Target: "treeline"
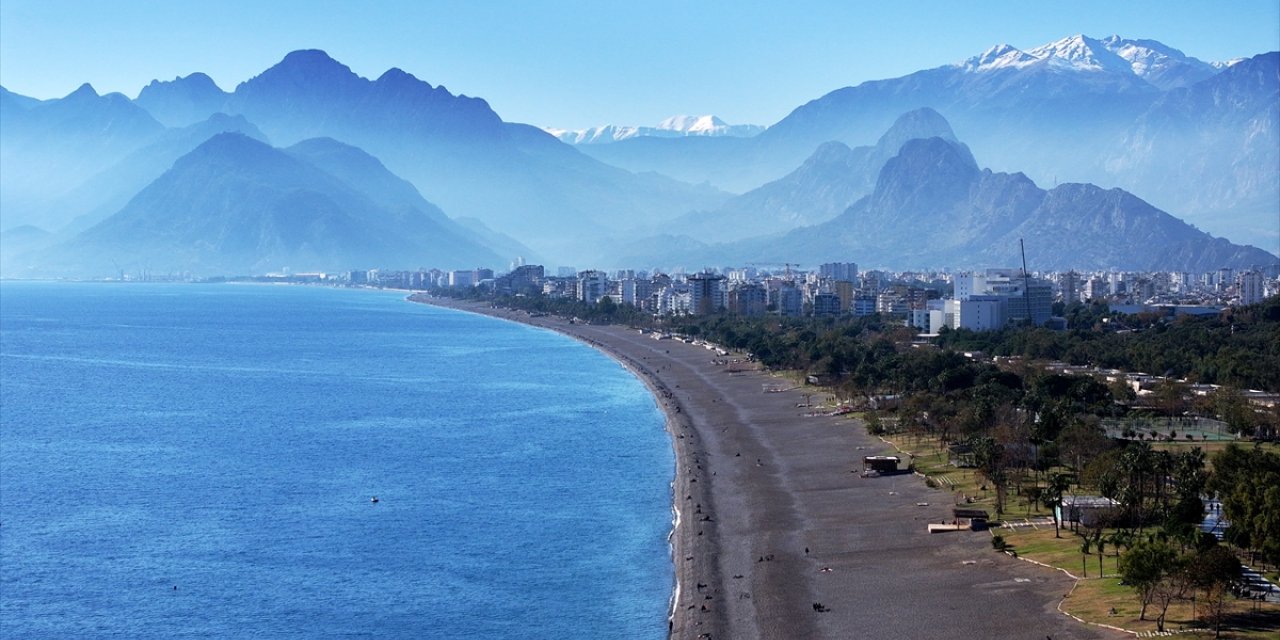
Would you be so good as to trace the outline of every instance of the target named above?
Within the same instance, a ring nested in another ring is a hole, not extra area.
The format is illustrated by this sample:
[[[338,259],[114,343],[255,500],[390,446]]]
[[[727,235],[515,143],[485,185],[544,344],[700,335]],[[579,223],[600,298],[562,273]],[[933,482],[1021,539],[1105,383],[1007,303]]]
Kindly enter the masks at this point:
[[[1280,295],[1253,306],[1232,308],[1212,316],[1180,316],[1172,320],[1156,314],[1127,315],[1108,312],[1105,305],[1074,304],[1058,310],[1067,319],[1070,329],[1064,332],[1041,329],[1012,328],[1001,331],[985,332],[942,330],[938,343],[945,348],[960,350],[980,350],[992,355],[1022,356],[1038,359],[1059,360],[1076,365],[1091,365],[1186,379],[1193,382],[1280,392]]]

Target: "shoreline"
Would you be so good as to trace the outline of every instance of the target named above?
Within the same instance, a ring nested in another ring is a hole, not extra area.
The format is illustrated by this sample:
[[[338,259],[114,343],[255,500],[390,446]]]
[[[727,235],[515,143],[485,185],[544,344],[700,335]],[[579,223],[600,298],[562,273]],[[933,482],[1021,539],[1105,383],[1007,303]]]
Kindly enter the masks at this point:
[[[714,364],[706,349],[676,341],[657,341],[625,327],[573,324],[554,316],[536,317],[481,302],[413,295],[408,300],[488,316],[555,331],[589,345],[617,361],[647,386],[663,414],[675,455],[671,549],[675,580],[669,612],[669,638],[834,638],[874,636],[931,637],[958,632],[988,638],[1052,637],[1058,640],[1128,637],[1076,622],[1056,610],[1072,581],[991,551],[988,536],[965,533],[929,535],[925,524],[950,518],[951,494],[929,489],[912,477],[861,479],[856,472],[860,450],[877,453],[885,446],[844,417],[804,416],[803,389],[766,394],[761,387],[775,378],[763,372],[730,371]]]
[[[696,596],[699,584],[709,584],[694,576],[715,571],[705,566],[707,558],[715,555],[714,536],[707,536],[702,532],[694,534],[681,502],[692,502],[699,513],[712,514],[710,493],[705,487],[710,483],[705,478],[700,488],[688,464],[691,459],[695,468],[699,462],[696,452],[689,450],[693,441],[691,428],[683,417],[686,413],[669,387],[648,367],[594,339],[567,329],[580,325],[570,325],[555,317],[531,318],[519,312],[492,307],[484,303],[443,298],[432,298],[417,292],[405,292],[411,294],[406,299],[412,302],[478,314],[557,332],[599,351],[626,369],[647,388],[664,417],[664,430],[669,434],[675,462],[674,476],[670,482],[672,505],[672,527],[668,537],[674,580],[668,608],[668,638],[724,637],[718,633],[696,629],[704,625],[690,619],[689,612],[706,613],[705,605],[694,601],[684,586],[693,581]],[[723,622],[714,627],[724,628]]]

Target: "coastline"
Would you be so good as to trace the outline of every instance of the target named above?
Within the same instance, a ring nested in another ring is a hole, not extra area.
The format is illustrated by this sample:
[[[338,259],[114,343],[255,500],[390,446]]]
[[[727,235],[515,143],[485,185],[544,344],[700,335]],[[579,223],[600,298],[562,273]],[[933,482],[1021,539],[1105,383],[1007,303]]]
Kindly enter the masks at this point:
[[[671,599],[669,638],[833,638],[874,636],[929,637],[958,633],[989,638],[1108,638],[1128,636],[1076,622],[1056,611],[1072,581],[991,551],[988,536],[969,533],[928,535],[925,524],[950,518],[951,494],[930,490],[912,476],[865,479],[856,474],[861,449],[878,453],[884,446],[848,419],[805,415],[801,390],[764,394],[763,385],[776,379],[763,372],[726,371],[703,348],[676,341],[658,341],[623,327],[574,324],[552,316],[538,317],[477,302],[413,295],[408,300],[504,319],[559,332],[604,352],[636,375],[650,390],[663,414],[675,454],[671,551],[676,582]]]

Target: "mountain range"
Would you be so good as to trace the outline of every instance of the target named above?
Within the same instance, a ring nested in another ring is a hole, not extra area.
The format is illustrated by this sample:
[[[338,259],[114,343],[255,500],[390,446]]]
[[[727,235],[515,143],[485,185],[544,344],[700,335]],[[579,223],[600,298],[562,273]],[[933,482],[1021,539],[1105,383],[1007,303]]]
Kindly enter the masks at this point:
[[[696,136],[709,137],[751,137],[763,131],[765,127],[758,125],[730,125],[714,115],[693,116],[677,115],[664,120],[654,127],[638,126],[605,125],[577,130],[570,130],[545,127],[543,129],[563,142],[571,144],[604,144],[637,137],[650,137],[667,138]]]
[[[847,261],[915,268],[937,268],[945,265],[998,266],[1018,263],[1020,240],[1025,239],[1031,267],[1040,270],[1165,270],[1203,272],[1222,265],[1274,267],[1277,257],[1256,247],[1236,245],[1198,230],[1125,191],[1072,182],[1043,190],[1025,175],[980,169],[966,145],[939,137],[907,140],[879,172],[873,190],[834,218],[783,233],[715,244],[699,243],[690,238],[659,237],[640,244],[678,246],[680,251],[660,256],[659,260],[678,260],[680,264],[740,264],[751,261],[786,262],[803,255],[808,263]]]
[[[5,274],[112,275],[125,263],[175,271],[451,267],[505,264],[514,258],[623,267],[763,260],[793,262],[837,259],[889,266],[968,266],[1006,263],[1015,236],[1033,240],[1041,267],[1193,269],[1274,264],[1280,235],[1280,52],[1220,63],[1202,62],[1155,41],[1075,36],[1025,51],[1002,44],[963,62],[837,90],[799,107],[781,121],[751,137],[728,136],[723,122],[711,116],[670,118],[653,129],[675,137],[636,134],[607,144],[567,144],[537,127],[503,121],[483,99],[454,94],[395,68],[370,81],[316,49],[297,51],[228,92],[203,73],[148,84],[133,101],[120,94],[100,95],[86,84],[62,99],[38,100],[0,89],[0,262]],[[1211,237],[1178,218],[1213,232],[1262,244],[1270,253]]]
[[[903,112],[929,106],[948,118],[958,136],[999,170],[1023,171],[1040,183],[1087,182],[1119,187],[1151,199],[1154,204],[1212,232],[1242,241],[1261,241],[1273,251],[1280,249],[1280,181],[1274,174],[1280,159],[1280,55],[1274,52],[1224,63],[1205,63],[1155,41],[1111,37],[1101,40],[1078,35],[1024,51],[1003,44],[963,61],[891,79],[870,81],[836,90],[799,107],[752,139],[631,139],[612,144],[579,147],[596,158],[633,171],[657,171],[690,182],[705,182],[740,193],[789,173],[824,142],[837,141],[852,147],[869,144]],[[1178,164],[1170,178],[1169,165]]]
[[[289,269],[296,271],[350,270],[381,264],[413,265],[428,257],[440,265],[499,264],[504,260],[471,232],[446,216],[421,196],[413,186],[390,173],[378,160],[358,149],[328,138],[308,139],[282,150],[242,133],[218,133],[175,161],[172,167],[140,191],[116,213],[44,252],[42,271],[53,273],[109,273],[116,269],[140,269],[151,272],[207,275],[257,273]]]
[[[56,199],[123,160],[131,152],[155,141],[165,129],[139,103],[176,125],[220,113],[246,118],[272,143],[285,146],[313,137],[330,137],[358,147],[379,158],[394,173],[407,179],[453,216],[475,218],[544,252],[572,259],[581,245],[562,231],[567,226],[589,234],[630,220],[674,218],[692,208],[714,206],[729,196],[713,188],[688,185],[653,173],[637,174],[601,163],[531,126],[503,122],[482,99],[454,95],[395,68],[371,82],[319,51],[307,50],[290,53],[282,61],[224,94],[202,74],[149,84],[136,104],[117,94],[123,104],[144,118],[150,129],[130,132],[126,143],[96,156],[93,168],[70,175],[55,163],[39,162],[25,185],[23,206],[11,206],[6,187],[0,229],[32,224],[52,231],[66,222],[51,206]],[[6,164],[33,166],[32,160],[53,153],[27,141],[42,135],[24,127],[27,110],[6,100],[4,147]],[[98,121],[86,114],[81,137],[107,136],[110,127],[87,128]],[[73,97],[30,108],[30,113],[47,110]],[[17,113],[10,128],[10,110]]]

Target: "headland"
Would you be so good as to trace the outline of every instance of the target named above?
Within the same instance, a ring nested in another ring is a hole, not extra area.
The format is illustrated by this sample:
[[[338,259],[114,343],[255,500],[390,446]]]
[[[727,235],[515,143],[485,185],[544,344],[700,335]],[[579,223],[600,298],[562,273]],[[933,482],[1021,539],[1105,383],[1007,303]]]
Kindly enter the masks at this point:
[[[915,476],[860,477],[860,457],[886,448],[855,421],[841,417],[811,414],[801,389],[773,391],[780,379],[765,372],[726,367],[712,350],[674,340],[658,340],[625,327],[578,324],[550,316],[538,317],[481,303],[414,295],[412,300],[516,321],[557,331],[596,347],[634,372],[654,393],[672,437],[677,462],[673,493],[676,522],[671,541],[677,584],[671,612],[671,639],[938,638],[942,637],[1087,639],[1127,637],[1108,629],[1084,625],[1058,612],[1057,605],[1073,586],[1070,577],[993,552],[986,533],[928,534],[926,525],[951,519],[952,495],[928,488]]]

